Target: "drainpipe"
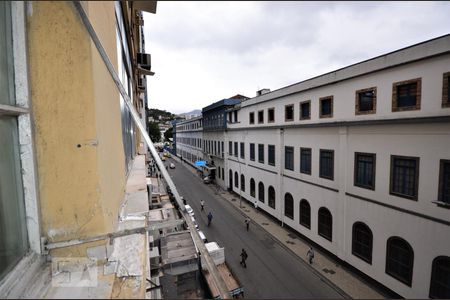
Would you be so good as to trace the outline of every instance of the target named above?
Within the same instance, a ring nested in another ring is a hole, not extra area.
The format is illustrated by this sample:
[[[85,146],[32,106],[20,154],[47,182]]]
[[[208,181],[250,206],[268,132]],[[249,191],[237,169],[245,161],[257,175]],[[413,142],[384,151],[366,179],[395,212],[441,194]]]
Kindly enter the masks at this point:
[[[280,217],[281,225],[283,228],[284,224],[284,198],[282,197],[284,189],[283,182],[284,184],[284,160],[285,162],[284,153],[284,128],[280,128],[279,143],[280,155],[279,172],[280,176],[279,181],[279,193],[278,191],[280,202]]]

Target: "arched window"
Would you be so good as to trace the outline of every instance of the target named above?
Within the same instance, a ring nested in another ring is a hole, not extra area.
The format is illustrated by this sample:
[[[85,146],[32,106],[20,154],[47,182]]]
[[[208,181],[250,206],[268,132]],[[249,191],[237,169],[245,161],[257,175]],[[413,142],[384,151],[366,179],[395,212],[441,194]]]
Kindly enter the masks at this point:
[[[269,207],[273,208],[274,210],[275,208],[275,189],[271,186],[269,186],[268,191],[268,203]]]
[[[250,184],[250,195],[253,197],[255,197],[255,180],[252,178],[251,177]]]
[[[412,247],[406,241],[399,237],[390,237],[387,242],[386,267],[386,273],[397,279],[402,282],[409,286],[411,286],[413,270],[414,257],[414,253]]]
[[[258,200],[264,203],[265,199],[265,191],[264,184],[261,182],[259,182],[258,189]]]
[[[353,226],[352,243],[352,254],[371,264],[372,260],[372,250],[373,236],[372,232],[369,227],[365,224],[361,222],[355,222]]]
[[[241,176],[241,190],[245,192],[245,177],[242,173]]]
[[[233,186],[232,181],[233,183],[233,172],[230,168],[229,173],[229,189],[232,190]]]
[[[235,187],[238,188],[239,184],[239,177],[237,172],[236,171],[234,176],[235,178],[234,179],[235,183]]]
[[[292,196],[290,193],[286,193],[284,199],[285,203],[284,208],[284,212],[285,216],[291,219],[294,219],[294,201]]]
[[[430,288],[429,297],[431,298],[450,299],[450,257],[446,256],[440,256],[433,259],[432,270]]]
[[[311,225],[311,210],[310,205],[307,200],[303,199],[300,202],[299,206],[300,210],[299,214],[300,216],[300,221],[299,219],[300,224],[304,226],[309,229],[310,229]]]
[[[318,234],[330,241],[332,241],[332,216],[330,212],[327,208],[323,207],[322,206],[319,210],[318,215]]]

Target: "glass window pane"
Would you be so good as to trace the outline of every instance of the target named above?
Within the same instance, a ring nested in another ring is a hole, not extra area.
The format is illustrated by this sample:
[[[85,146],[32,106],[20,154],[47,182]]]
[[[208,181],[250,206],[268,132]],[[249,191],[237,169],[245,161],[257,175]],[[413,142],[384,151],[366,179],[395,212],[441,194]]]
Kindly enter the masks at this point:
[[[15,104],[14,94],[13,73],[13,66],[11,27],[10,3],[5,1],[1,1],[0,4],[0,104],[13,105]]]
[[[18,143],[18,134],[17,121],[15,117],[0,117],[0,214],[0,279],[23,257],[26,252],[28,247],[23,193],[23,189],[21,177]]]

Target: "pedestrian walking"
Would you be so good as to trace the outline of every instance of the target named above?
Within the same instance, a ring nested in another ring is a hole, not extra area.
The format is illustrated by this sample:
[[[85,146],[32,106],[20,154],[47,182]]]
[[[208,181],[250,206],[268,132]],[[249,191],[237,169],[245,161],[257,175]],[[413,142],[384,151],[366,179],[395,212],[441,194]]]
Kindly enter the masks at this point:
[[[208,220],[208,228],[210,225],[213,217],[211,212],[209,212],[207,216]]]
[[[307,256],[310,264],[314,263],[313,262],[314,255],[314,251],[312,247],[311,246],[307,253]]]
[[[249,231],[250,218],[249,220],[248,216],[245,220],[246,228],[247,231]]]
[[[241,260],[240,264],[245,268],[246,268],[246,259],[248,258],[247,251],[246,253],[245,249],[242,249],[240,256],[241,256]]]
[[[258,204],[257,200],[255,200],[254,205],[256,212],[258,212]]]
[[[204,201],[202,200],[200,201],[201,207],[201,211],[204,211]]]

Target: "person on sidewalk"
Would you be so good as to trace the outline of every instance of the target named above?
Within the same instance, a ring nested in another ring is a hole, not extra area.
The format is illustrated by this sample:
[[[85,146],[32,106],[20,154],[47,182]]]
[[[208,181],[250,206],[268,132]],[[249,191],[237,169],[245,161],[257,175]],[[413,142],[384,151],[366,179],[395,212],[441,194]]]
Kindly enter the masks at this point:
[[[256,212],[258,212],[258,204],[257,200],[255,200],[254,205]]]
[[[241,256],[241,260],[240,264],[245,268],[246,268],[246,260],[248,257],[248,256],[245,250],[243,248],[240,255]]]
[[[307,253],[307,256],[310,264],[314,263],[313,262],[314,255],[314,251],[312,247],[311,246]]]
[[[201,207],[201,211],[204,211],[204,201],[202,200],[200,201]]]
[[[248,216],[245,220],[246,228],[247,231],[249,231],[250,218],[249,220]]]

